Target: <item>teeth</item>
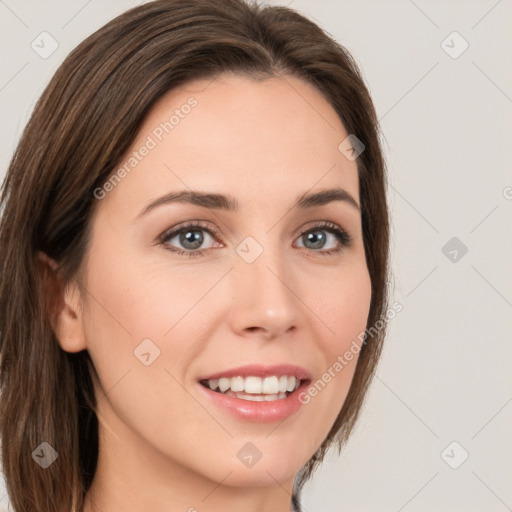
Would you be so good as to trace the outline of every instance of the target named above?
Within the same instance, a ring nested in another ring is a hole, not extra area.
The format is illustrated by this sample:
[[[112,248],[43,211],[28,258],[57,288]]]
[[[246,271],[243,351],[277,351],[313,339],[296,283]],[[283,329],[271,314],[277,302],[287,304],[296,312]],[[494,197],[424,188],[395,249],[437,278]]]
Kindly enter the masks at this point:
[[[215,391],[217,388],[223,393],[228,394],[242,392],[247,394],[258,395],[250,398],[256,401],[269,400],[273,400],[277,399],[287,392],[292,392],[300,386],[301,381],[294,376],[268,376],[263,378],[256,376],[250,376],[244,377],[240,376],[236,376],[231,378],[210,379],[207,381],[210,389]]]
[[[257,395],[251,396],[247,394],[248,395],[244,395],[243,399],[251,401],[265,401],[265,397],[262,395]],[[238,395],[234,393],[233,396],[237,396]],[[238,398],[240,398],[239,396]]]
[[[262,384],[262,392],[266,394],[277,394],[279,390],[279,381],[277,377],[275,376],[271,376],[269,377],[265,377]]]
[[[225,392],[226,390],[230,388],[231,383],[231,379],[227,378],[220,378],[218,381],[218,385],[221,392]]]
[[[287,391],[292,392],[290,391],[294,391],[296,383],[296,379],[293,375],[288,381]]]
[[[245,391],[246,393],[257,394],[261,394],[262,392],[262,379],[259,377],[257,377],[250,376],[245,378]]]
[[[245,383],[243,378],[241,377],[234,377],[230,379],[230,387],[232,391],[237,392],[244,391],[245,387]]]
[[[234,392],[228,389],[224,394],[248,401],[271,401],[280,400],[286,398],[287,394],[284,392],[276,394],[259,394],[255,395],[247,394],[243,392]]]

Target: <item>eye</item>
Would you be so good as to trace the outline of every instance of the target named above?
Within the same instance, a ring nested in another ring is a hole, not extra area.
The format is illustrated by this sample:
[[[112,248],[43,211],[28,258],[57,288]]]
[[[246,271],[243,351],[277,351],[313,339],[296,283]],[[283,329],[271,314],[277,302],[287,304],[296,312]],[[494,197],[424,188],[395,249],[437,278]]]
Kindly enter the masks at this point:
[[[304,247],[310,251],[312,251],[324,255],[328,255],[339,252],[344,248],[350,246],[351,238],[347,232],[331,222],[321,222],[316,224],[303,233],[299,238],[299,240],[303,240],[305,244],[309,244],[311,247]],[[325,246],[329,239],[329,237],[325,234],[329,234],[334,245],[333,247],[320,251],[317,249],[325,249]]]
[[[223,245],[214,241],[220,238],[220,233],[215,229],[195,221],[178,227],[166,232],[159,238],[159,242],[172,252],[189,257],[196,256],[202,256],[205,252],[214,247],[223,247]],[[340,252],[344,248],[350,246],[351,238],[347,232],[331,222],[319,222],[308,229],[302,232],[298,239],[312,247],[301,246],[310,252],[317,253],[321,255],[329,255]],[[209,237],[215,242],[213,246],[204,248],[202,246]],[[335,247],[324,249],[324,247],[330,238]],[[175,248],[181,246],[183,249]]]
[[[192,256],[201,256],[208,249],[198,250],[207,238],[219,237],[219,233],[210,227],[207,227],[197,222],[192,222],[168,232],[164,233],[160,239],[160,242],[166,246],[170,251],[178,253],[179,255]],[[180,243],[184,250],[173,248],[171,246]],[[174,244],[170,243],[173,239],[177,239]],[[205,237],[203,233],[208,235]]]

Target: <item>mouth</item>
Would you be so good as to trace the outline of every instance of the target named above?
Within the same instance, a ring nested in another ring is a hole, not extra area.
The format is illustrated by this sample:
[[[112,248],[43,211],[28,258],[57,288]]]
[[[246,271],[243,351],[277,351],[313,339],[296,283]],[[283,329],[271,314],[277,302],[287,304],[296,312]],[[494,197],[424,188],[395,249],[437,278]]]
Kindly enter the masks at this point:
[[[262,365],[258,364],[249,364],[203,376],[198,379],[197,384],[201,393],[209,403],[226,413],[243,421],[266,423],[282,421],[298,412],[303,404],[300,400],[301,394],[305,391],[312,381],[312,374],[304,368],[299,366],[288,364]]]
[[[262,377],[255,375],[242,376],[242,374],[230,377],[223,377],[212,379],[206,379],[200,380],[200,384],[206,388],[217,393],[243,400],[260,402],[264,401],[269,402],[285,399],[301,386],[307,379],[300,379],[293,375],[269,375]]]

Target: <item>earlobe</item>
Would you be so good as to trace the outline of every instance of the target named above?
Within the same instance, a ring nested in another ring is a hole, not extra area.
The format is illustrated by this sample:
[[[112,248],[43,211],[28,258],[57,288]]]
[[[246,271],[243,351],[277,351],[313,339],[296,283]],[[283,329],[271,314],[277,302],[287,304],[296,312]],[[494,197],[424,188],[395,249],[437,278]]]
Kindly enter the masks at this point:
[[[83,322],[83,317],[81,299],[81,293],[78,284],[75,279],[64,285],[57,271],[58,263],[43,252],[38,251],[36,255],[36,261],[43,289],[46,296],[47,312],[51,326],[62,349],[67,352],[78,352],[87,348]]]

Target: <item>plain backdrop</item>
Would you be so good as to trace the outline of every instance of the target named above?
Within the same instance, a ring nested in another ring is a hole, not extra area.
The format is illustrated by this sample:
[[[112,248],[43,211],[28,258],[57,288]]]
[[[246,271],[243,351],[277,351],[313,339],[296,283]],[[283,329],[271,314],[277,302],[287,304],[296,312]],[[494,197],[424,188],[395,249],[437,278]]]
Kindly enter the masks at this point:
[[[357,429],[340,456],[334,451],[304,490],[303,502],[306,512],[423,511],[501,512],[512,509],[512,442],[512,364],[511,327],[512,297],[512,221],[511,133],[512,129],[511,0],[467,0],[463,2],[414,0],[373,1],[296,0],[266,3],[287,5],[312,18],[355,56],[371,91],[383,131],[389,178],[389,196],[392,219],[393,296],[404,308],[390,323],[386,347]],[[1,179],[5,174],[13,151],[39,95],[66,55],[82,40],[118,14],[142,2],[133,1],[65,0],[0,0],[1,75],[0,80]],[[32,48],[45,31],[59,44],[54,52],[44,58]],[[8,498],[0,487],[0,510],[7,510]]]

